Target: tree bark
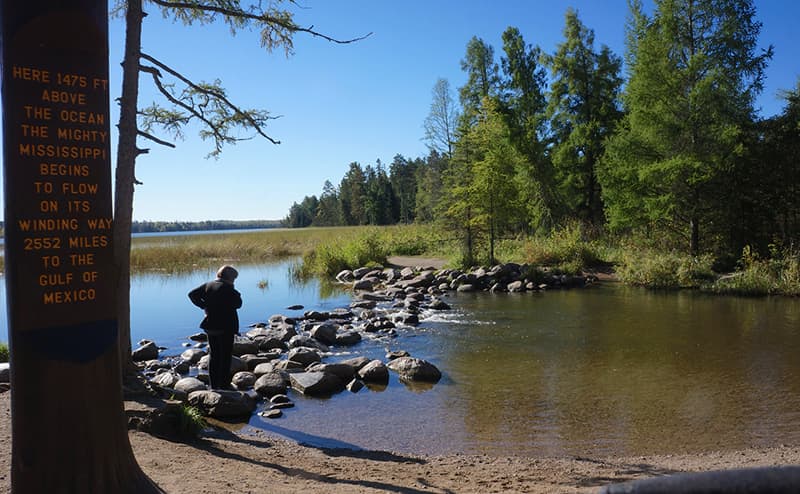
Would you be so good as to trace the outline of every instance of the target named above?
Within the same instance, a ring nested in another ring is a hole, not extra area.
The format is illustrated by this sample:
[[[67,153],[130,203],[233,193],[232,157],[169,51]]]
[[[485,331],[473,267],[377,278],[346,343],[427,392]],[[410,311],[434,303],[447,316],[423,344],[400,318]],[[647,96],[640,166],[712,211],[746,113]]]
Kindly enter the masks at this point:
[[[63,138],[77,149],[93,152],[73,161],[66,156],[60,165],[80,172],[60,176],[31,170],[39,169],[39,158],[21,150],[32,138],[17,130],[23,122],[42,124],[37,139],[47,140],[48,129],[56,145],[56,130],[89,127],[75,125],[82,122],[46,117],[47,111],[83,111],[96,117],[92,128],[110,135],[108,89],[108,13],[106,0],[34,0],[0,3],[2,30],[4,169],[6,177],[6,278],[11,359],[11,411],[12,433],[11,488],[13,494],[64,493],[98,494],[102,493],[147,494],[163,492],[140,470],[129,442],[123,405],[116,301],[115,284],[118,272],[113,263],[113,235],[109,242],[107,226],[92,226],[92,220],[112,218],[110,148],[107,138],[89,148],[77,139]],[[39,108],[42,91],[60,91],[81,101],[75,105],[63,101],[38,109],[40,116],[19,111],[23,108]],[[61,221],[73,226],[65,229],[49,228],[45,238],[19,226],[27,218]],[[31,195],[37,200],[35,182],[47,176],[47,208],[28,206]],[[63,190],[69,185],[96,185],[92,194],[68,194]],[[47,249],[25,248],[36,240],[47,241]],[[26,80],[25,67],[41,76]]]
[[[691,255],[695,257],[699,255],[699,221],[696,217],[690,218],[690,249]]]
[[[131,231],[135,180],[135,162],[140,151],[137,147],[137,107],[139,84],[139,66],[141,47],[141,30],[144,14],[142,8],[142,0],[128,0],[127,5],[125,47],[122,88],[120,103],[119,135],[115,181],[115,199],[113,232],[114,250],[113,261],[116,273],[117,312],[119,328],[119,351],[123,376],[129,375],[134,369],[131,353],[130,318],[130,265]]]

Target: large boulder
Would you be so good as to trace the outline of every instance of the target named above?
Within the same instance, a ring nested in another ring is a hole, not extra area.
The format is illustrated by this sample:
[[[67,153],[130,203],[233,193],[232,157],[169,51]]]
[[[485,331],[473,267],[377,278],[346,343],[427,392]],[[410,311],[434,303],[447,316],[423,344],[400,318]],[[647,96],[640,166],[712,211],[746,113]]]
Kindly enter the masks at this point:
[[[388,383],[389,377],[388,369],[382,361],[378,360],[372,360],[361,368],[358,372],[358,376],[365,382],[376,383]]]
[[[305,347],[298,347],[289,351],[288,356],[288,360],[302,364],[304,367],[317,362],[321,362],[321,357],[318,352],[313,349]]]
[[[186,377],[181,379],[174,385],[174,389],[189,394],[196,391],[206,390],[206,385],[201,381],[195,377]]]
[[[371,361],[368,357],[360,356],[359,357],[355,357],[337,362],[340,364],[347,365],[353,368],[354,372],[357,372]]]
[[[355,277],[354,276],[353,271],[349,270],[343,270],[338,273],[335,278],[338,282],[345,283],[353,281]]]
[[[239,358],[234,355],[231,359],[230,373],[233,374],[237,372],[244,371],[248,370],[247,364]],[[209,366],[210,359],[210,355],[205,355],[198,361],[197,365],[199,369],[203,370],[207,370]]]
[[[272,372],[275,368],[273,361],[261,363],[256,366],[252,371],[257,377],[268,373]]]
[[[368,291],[372,291],[374,289],[374,285],[375,279],[365,278],[354,282],[353,287],[354,290]]]
[[[147,341],[136,349],[132,351],[132,359],[137,362],[153,360],[158,359],[159,352],[159,348],[155,343],[151,341]]]
[[[197,364],[201,358],[207,354],[207,352],[201,349],[194,348],[190,348],[181,353],[181,358],[188,361],[192,364]]]
[[[278,357],[270,354],[263,354],[255,355],[251,354],[241,355],[240,359],[241,359],[244,363],[249,371],[253,371],[257,366],[263,363],[267,363],[273,360]]]
[[[222,391],[218,390],[212,391],[206,390],[204,391],[196,391],[189,394],[188,400],[189,404],[199,409],[204,415],[216,418],[225,419],[248,419],[256,407],[256,402],[248,394],[237,391]]]
[[[249,388],[253,386],[257,379],[255,374],[251,372],[247,371],[238,372],[233,375],[231,382],[236,388],[240,390],[244,390]]]
[[[337,334],[335,344],[341,346],[351,346],[356,344],[360,342],[362,338],[361,334],[356,331],[345,331]]]
[[[338,325],[328,322],[316,325],[311,329],[310,336],[326,345],[332,345],[336,343],[337,332],[338,330]]]
[[[10,365],[7,361],[3,363],[0,363],[0,383],[10,383]]]
[[[434,383],[439,381],[441,377],[441,373],[438,368],[429,362],[424,360],[412,357],[402,357],[391,360],[386,366],[393,371],[397,372],[402,380],[415,381],[430,382]]]
[[[325,372],[302,372],[290,374],[290,380],[292,388],[308,396],[328,396],[342,391],[346,384],[337,376],[333,374]]]
[[[233,342],[232,355],[237,356],[241,356],[247,354],[254,354],[258,353],[259,349],[259,345],[252,340],[246,337],[239,336],[235,336]]]
[[[325,353],[329,352],[329,347],[323,343],[315,339],[308,336],[302,335],[297,335],[292,337],[288,344],[289,348],[306,347],[313,348]]]
[[[256,380],[253,386],[256,392],[263,396],[270,397],[279,394],[285,394],[288,388],[287,375],[279,371],[273,371],[262,375]]]
[[[171,371],[167,371],[159,374],[150,380],[153,383],[163,387],[169,388],[173,388],[177,382],[181,381],[181,376],[175,372]]]
[[[344,382],[346,383],[353,379],[356,371],[352,366],[346,364],[336,363],[316,363],[318,364],[313,364],[307,368],[307,372],[324,372],[336,375],[338,377]]]

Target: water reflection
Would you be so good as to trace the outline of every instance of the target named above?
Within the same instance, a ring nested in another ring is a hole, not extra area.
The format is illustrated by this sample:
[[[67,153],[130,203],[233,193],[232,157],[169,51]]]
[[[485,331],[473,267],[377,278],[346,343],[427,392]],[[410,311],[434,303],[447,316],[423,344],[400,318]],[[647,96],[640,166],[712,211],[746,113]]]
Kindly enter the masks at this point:
[[[539,297],[516,296],[480,297],[464,301],[461,308],[499,322],[496,326],[477,326],[469,332],[474,348],[465,343],[452,346],[449,370],[464,377],[459,394],[467,395],[465,424],[492,453],[523,440],[530,449],[553,454],[666,452],[702,450],[799,440],[800,370],[796,353],[799,348],[796,326],[782,324],[785,311],[796,312],[797,300],[760,300],[710,297],[691,293],[663,294],[633,290],[603,288],[586,292],[552,292]],[[504,339],[505,347],[493,343]]]

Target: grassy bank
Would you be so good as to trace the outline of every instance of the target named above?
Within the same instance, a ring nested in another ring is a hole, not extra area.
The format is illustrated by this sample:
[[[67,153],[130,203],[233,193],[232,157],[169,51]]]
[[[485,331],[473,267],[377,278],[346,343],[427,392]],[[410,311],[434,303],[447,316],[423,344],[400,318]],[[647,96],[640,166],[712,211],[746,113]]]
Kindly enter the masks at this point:
[[[197,267],[215,266],[222,263],[243,264],[260,263],[300,256],[322,245],[336,243],[340,239],[352,237],[363,229],[355,227],[329,227],[331,228],[277,229],[255,232],[237,232],[194,235],[183,235],[156,237],[141,237],[132,239],[131,268],[133,272],[157,271],[174,272],[188,271]]]
[[[170,273],[185,272],[198,268],[215,267],[223,263],[244,264],[260,263],[295,257],[303,258],[293,273],[300,278],[317,276],[331,277],[343,269],[369,265],[385,265],[389,256],[425,256],[445,259],[449,267],[465,268],[463,242],[440,229],[429,225],[399,225],[382,227],[347,227],[280,229],[261,231],[135,238],[132,243],[131,268],[134,273],[157,271]],[[548,237],[524,237],[498,240],[494,254],[499,262],[514,262],[533,266],[538,269],[570,274],[591,271],[613,272],[622,283],[656,289],[697,289],[723,294],[800,296],[800,251],[787,249],[775,252],[768,258],[761,258],[745,249],[734,272],[718,273],[713,270],[714,260],[711,256],[692,257],[676,249],[655,244],[652,238],[611,238],[588,232],[579,224],[575,223],[558,230]],[[473,250],[479,264],[486,250],[483,244],[476,242]]]
[[[770,259],[761,259],[745,250],[734,272],[720,273],[714,271],[714,258],[709,255],[694,257],[674,249],[659,248],[651,241],[639,238],[612,238],[590,235],[579,224],[571,224],[546,237],[526,237],[499,240],[495,254],[499,262],[513,262],[530,265],[542,270],[571,274],[602,271],[614,273],[622,283],[653,289],[695,289],[722,294],[743,295],[777,295],[800,296],[800,253],[789,251],[775,252]],[[372,227],[353,231],[351,236],[339,239],[337,243],[319,243],[317,247],[305,253],[296,275],[331,277],[343,269],[374,264],[383,265],[388,257],[394,255],[415,255],[441,257],[447,260],[450,267],[465,268],[461,243],[444,235],[432,226],[415,226]]]

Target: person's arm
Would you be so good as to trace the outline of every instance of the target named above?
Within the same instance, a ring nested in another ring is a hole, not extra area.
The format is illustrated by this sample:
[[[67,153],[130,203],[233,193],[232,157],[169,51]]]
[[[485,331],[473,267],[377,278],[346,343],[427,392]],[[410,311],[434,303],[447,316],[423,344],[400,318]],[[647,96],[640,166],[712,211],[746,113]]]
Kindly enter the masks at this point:
[[[233,291],[234,295],[233,300],[233,305],[235,309],[237,309],[241,308],[243,304],[240,292],[234,289]]]
[[[206,308],[205,294],[206,290],[205,284],[203,284],[189,292],[188,296],[192,303],[198,307],[202,309]]]

